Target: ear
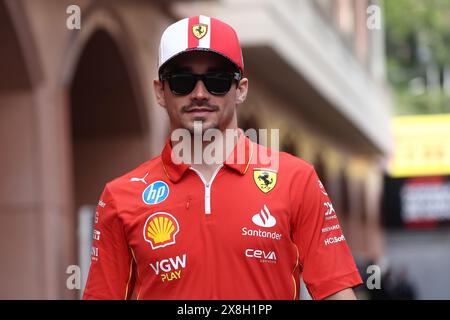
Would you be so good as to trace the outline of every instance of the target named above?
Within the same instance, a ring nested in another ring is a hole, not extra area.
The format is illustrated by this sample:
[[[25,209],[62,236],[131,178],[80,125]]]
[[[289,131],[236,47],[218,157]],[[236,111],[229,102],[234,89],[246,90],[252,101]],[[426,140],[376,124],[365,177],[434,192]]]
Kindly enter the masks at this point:
[[[240,104],[244,102],[247,96],[248,88],[248,79],[246,78],[242,78],[240,81],[236,90],[236,104]]]
[[[164,86],[162,81],[158,80],[154,80],[153,83],[154,91],[157,102],[159,105],[165,108],[166,107],[166,103],[164,93]]]

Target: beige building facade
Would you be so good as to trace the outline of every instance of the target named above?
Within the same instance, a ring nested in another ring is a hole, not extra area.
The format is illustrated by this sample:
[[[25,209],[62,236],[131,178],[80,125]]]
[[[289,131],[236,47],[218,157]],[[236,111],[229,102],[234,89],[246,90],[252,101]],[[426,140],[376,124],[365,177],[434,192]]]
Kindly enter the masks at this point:
[[[67,288],[67,266],[79,264],[78,213],[83,206],[96,204],[105,183],[158,154],[168,133],[168,120],[164,109],[158,106],[153,96],[152,82],[155,78],[159,37],[167,25],[184,16],[203,14],[221,18],[235,27],[241,40],[250,88],[248,99],[239,109],[240,125],[243,129],[254,128],[280,129],[281,148],[313,163],[332,197],[348,241],[358,261],[378,260],[383,254],[382,233],[379,222],[379,206],[385,157],[391,145],[389,132],[390,100],[384,77],[383,29],[369,29],[367,22],[379,2],[366,0],[304,1],[225,0],[221,1],[155,1],[133,0],[121,1],[1,0],[0,5],[0,178],[0,278],[2,299],[75,299],[80,293]],[[71,30],[67,24],[74,11],[69,10],[72,4],[80,9],[80,29]]]

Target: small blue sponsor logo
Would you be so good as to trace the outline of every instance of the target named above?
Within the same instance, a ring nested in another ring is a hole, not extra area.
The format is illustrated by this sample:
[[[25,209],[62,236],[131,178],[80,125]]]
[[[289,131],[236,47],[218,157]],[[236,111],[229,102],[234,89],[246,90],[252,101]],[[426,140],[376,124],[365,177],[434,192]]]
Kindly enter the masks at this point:
[[[142,198],[145,203],[151,205],[158,204],[165,200],[168,196],[169,192],[169,188],[167,184],[165,182],[161,181],[156,181],[152,183],[143,191]]]

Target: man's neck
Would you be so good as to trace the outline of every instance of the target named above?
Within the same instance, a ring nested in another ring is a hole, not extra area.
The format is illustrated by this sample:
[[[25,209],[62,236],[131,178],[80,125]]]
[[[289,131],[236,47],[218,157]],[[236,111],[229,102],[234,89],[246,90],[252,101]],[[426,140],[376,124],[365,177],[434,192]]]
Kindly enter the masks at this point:
[[[206,182],[209,182],[215,172],[226,160],[233,151],[238,140],[242,132],[237,128],[235,129],[229,129],[225,132],[217,131],[213,134],[208,134],[208,130],[200,136],[193,134],[191,137],[190,146],[186,145],[184,150],[191,150],[191,163],[184,162],[192,168],[201,173]],[[187,141],[180,141],[175,143],[190,143]]]

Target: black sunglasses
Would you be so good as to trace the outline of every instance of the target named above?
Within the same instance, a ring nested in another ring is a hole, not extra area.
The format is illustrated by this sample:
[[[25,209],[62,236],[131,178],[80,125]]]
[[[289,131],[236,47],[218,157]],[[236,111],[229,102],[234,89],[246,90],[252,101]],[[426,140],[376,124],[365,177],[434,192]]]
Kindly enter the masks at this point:
[[[193,91],[196,85],[198,80],[202,80],[208,92],[214,95],[225,95],[230,89],[233,81],[241,81],[241,74],[238,72],[230,73],[232,72],[211,72],[204,74],[196,74],[184,72],[179,73],[169,73],[161,75],[160,80],[162,81],[167,80],[172,93],[176,95],[186,95]]]

